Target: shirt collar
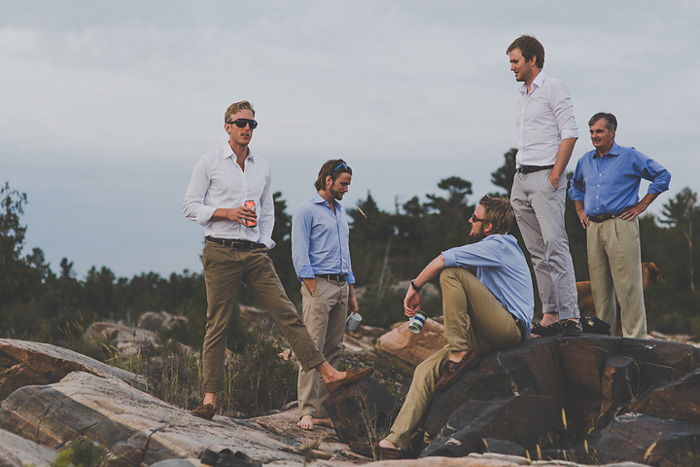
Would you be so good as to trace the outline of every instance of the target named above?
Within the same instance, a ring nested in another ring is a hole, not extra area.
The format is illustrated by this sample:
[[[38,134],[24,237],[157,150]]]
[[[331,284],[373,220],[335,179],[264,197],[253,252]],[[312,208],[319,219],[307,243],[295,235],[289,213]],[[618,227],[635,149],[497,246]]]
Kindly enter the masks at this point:
[[[222,148],[223,159],[224,158],[232,158],[233,160],[237,159],[235,154],[228,143]],[[248,147],[248,156],[246,157],[246,161],[256,162],[251,149],[249,148]]]
[[[317,192],[316,192],[313,197],[314,202],[317,204],[326,204],[330,206],[330,204]],[[337,208],[341,208],[341,204],[336,200],[333,200],[336,207]]]
[[[620,146],[614,141],[613,140],[613,144],[609,152],[604,155],[607,155],[612,156],[616,156],[620,155]],[[598,153],[597,149],[594,149],[594,153],[593,157],[601,157]]]
[[[532,90],[533,92],[535,88],[541,87],[546,77],[546,76],[541,70],[533,81],[532,86]],[[526,83],[523,83],[520,88],[520,93],[523,95],[527,94],[527,87]]]

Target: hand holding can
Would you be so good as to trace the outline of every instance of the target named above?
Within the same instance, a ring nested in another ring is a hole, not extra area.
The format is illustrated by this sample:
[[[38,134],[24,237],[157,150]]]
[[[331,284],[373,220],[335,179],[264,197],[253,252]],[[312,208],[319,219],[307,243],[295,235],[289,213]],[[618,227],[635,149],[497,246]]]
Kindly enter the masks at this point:
[[[251,219],[246,219],[246,227],[251,228],[253,228],[257,226],[257,220],[258,219],[255,218]],[[246,200],[244,204],[245,207],[254,211],[255,211],[255,208],[256,204],[254,200]]]

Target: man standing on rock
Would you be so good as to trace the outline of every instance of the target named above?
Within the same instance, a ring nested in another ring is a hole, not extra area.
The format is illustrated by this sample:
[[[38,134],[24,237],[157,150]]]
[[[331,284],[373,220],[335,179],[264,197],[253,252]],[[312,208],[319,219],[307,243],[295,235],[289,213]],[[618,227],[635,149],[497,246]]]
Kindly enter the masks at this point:
[[[611,329],[617,329],[617,303],[619,300],[623,337],[647,338],[647,323],[643,292],[640,239],[638,216],[646,210],[659,194],[669,189],[671,175],[665,168],[632,147],[621,147],[614,141],[617,125],[615,115],[608,113],[597,113],[589,121],[591,140],[595,149],[588,152],[578,161],[569,192],[570,198],[574,201],[581,224],[587,231],[587,252],[592,296],[597,316],[611,325]],[[647,194],[640,201],[638,195],[641,178],[651,181]]]
[[[470,220],[471,226],[470,236],[480,241],[445,251],[428,264],[412,282],[404,299],[404,313],[411,318],[420,309],[421,301],[420,289],[430,280],[439,274],[442,294],[446,345],[415,368],[412,382],[403,405],[387,437],[375,444],[352,442],[349,446],[356,452],[370,456],[377,454],[385,458],[402,458],[409,445],[411,435],[424,417],[436,391],[450,386],[462,372],[477,365],[482,355],[515,346],[524,341],[529,336],[534,307],[532,279],[526,260],[514,237],[507,234],[514,222],[514,215],[508,199],[483,196]],[[468,271],[469,266],[478,268],[476,277]]]
[[[222,149],[200,156],[197,161],[189,184],[183,206],[185,216],[205,227],[205,243],[202,258],[208,305],[202,360],[205,397],[202,405],[191,412],[198,417],[211,419],[215,413],[216,393],[224,390],[225,351],[229,325],[241,284],[245,283],[260,303],[272,316],[289,342],[301,365],[307,371],[318,370],[330,393],[371,373],[371,367],[358,371],[339,372],[329,364],[301,321],[294,306],[285,293],[268,253],[275,243],[271,238],[274,222],[274,207],[271,186],[270,166],[259,156],[252,154],[248,146],[258,125],[252,105],[247,100],[231,104],[225,113],[224,128],[229,136],[228,142]]]
[[[295,270],[301,283],[302,305],[302,319],[314,341],[322,351],[327,362],[336,369],[341,359],[342,342],[347,315],[357,312],[359,308],[354,290],[355,279],[352,270],[349,251],[349,230],[347,218],[339,202],[348,191],[352,177],[352,169],[341,159],[333,159],[323,164],[314,185],[318,193],[298,207],[292,218],[292,253]],[[334,426],[323,404],[330,396],[324,384],[320,385],[318,373],[300,368],[298,382],[299,409],[301,418],[297,425],[306,430],[312,430],[314,425]]]
[[[542,304],[543,318],[533,329],[533,334],[542,335],[561,333],[567,336],[581,335],[574,270],[565,225],[566,178],[564,173],[571,156],[578,134],[572,102],[567,89],[562,82],[541,72],[544,65],[544,48],[536,38],[524,35],[519,37],[508,47],[507,52],[517,82],[522,82],[517,118],[518,138],[518,151],[516,155],[516,170],[511,193],[511,200],[517,223],[526,246],[530,253]]]

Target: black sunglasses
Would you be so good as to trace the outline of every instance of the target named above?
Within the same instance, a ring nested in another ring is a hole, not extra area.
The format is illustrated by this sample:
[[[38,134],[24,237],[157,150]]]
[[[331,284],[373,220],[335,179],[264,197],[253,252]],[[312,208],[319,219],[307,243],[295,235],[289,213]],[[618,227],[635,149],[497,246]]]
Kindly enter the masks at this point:
[[[252,130],[253,129],[257,128],[258,124],[257,120],[239,118],[238,120],[226,122],[229,124],[234,124],[238,127],[241,128],[245,128],[248,124]]]
[[[474,223],[479,222],[483,222],[484,219],[480,219],[478,218],[473,214],[472,213],[471,220]]]

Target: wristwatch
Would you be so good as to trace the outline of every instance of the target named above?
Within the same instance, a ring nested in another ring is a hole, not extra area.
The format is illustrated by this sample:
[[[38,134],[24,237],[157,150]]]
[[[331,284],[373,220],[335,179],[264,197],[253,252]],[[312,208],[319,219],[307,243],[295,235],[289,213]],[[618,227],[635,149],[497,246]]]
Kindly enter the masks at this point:
[[[410,283],[411,286],[415,291],[420,292],[422,288],[423,287],[420,287],[415,284],[415,279],[413,280],[411,280]]]

